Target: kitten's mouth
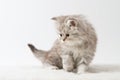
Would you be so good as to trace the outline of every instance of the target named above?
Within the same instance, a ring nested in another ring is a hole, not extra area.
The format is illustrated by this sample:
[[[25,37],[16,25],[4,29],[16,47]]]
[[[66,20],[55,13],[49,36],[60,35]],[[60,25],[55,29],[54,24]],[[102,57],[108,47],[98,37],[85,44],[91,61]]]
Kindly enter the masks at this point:
[[[60,41],[62,42],[60,43],[66,43],[67,44],[71,43],[71,40],[64,39]]]
[[[68,39],[64,39],[66,40],[61,40],[61,43],[65,45],[73,46],[77,45],[81,45],[83,41],[81,40],[76,40]]]
[[[66,40],[61,40],[61,43],[64,43],[65,41]]]

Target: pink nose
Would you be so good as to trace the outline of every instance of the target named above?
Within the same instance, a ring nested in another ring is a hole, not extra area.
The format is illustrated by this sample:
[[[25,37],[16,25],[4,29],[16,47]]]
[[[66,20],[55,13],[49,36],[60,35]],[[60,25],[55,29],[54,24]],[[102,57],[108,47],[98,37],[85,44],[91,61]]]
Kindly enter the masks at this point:
[[[65,39],[62,40],[65,41]]]
[[[68,38],[66,37],[62,40],[64,41]]]

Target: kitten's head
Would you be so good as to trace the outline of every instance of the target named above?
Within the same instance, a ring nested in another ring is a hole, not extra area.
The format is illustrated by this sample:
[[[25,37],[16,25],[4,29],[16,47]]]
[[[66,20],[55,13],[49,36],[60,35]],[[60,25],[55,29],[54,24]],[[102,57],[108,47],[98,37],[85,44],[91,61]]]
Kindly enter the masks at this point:
[[[82,39],[81,34],[82,36],[84,32],[81,26],[80,22],[77,18],[79,17],[77,16],[60,16],[52,18],[52,19],[56,21],[57,25],[56,26],[58,33],[60,37],[59,40],[60,38],[61,42],[67,45],[72,45],[76,44],[81,43]]]

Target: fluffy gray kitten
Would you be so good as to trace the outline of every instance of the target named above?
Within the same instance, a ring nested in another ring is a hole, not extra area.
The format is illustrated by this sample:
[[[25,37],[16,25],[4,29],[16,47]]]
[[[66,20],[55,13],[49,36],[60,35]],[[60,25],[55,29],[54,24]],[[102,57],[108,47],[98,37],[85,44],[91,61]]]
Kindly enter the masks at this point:
[[[51,66],[51,68],[56,69],[62,68],[67,71],[73,71],[75,68],[77,71],[77,73],[84,73],[86,70],[88,66],[92,60],[94,56],[96,48],[97,40],[96,34],[94,29],[90,23],[81,15],[67,15],[63,16],[53,17],[52,19],[56,21],[56,28],[58,33],[60,37],[56,40],[52,48],[48,51],[44,51],[36,49],[33,45],[29,44],[29,46],[33,52],[36,57],[41,60],[43,64]]]

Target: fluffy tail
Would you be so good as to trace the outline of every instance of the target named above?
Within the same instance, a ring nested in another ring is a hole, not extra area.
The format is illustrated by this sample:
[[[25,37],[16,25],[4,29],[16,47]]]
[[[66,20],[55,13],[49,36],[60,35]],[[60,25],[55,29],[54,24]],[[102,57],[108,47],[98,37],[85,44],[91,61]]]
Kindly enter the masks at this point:
[[[47,54],[47,52],[42,50],[39,50],[32,45],[33,44],[28,44],[28,46],[36,57],[42,61],[44,61],[45,57]]]
[[[28,44],[29,47],[33,53],[37,52],[38,51],[32,44]]]

